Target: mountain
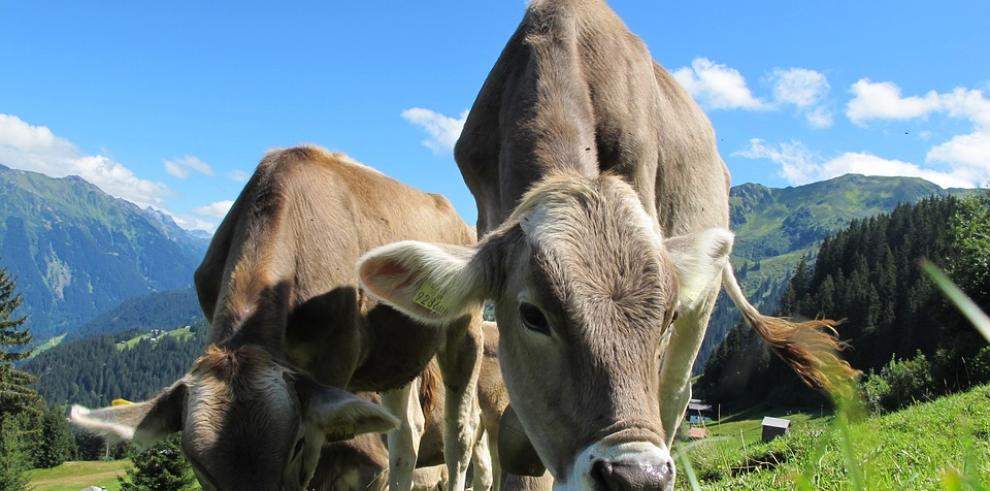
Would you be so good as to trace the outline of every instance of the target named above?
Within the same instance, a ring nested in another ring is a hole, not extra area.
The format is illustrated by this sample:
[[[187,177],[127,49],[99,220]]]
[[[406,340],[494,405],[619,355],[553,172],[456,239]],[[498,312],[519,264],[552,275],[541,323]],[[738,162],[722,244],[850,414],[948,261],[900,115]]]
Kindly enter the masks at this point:
[[[70,330],[67,335],[67,341],[100,334],[114,334],[131,331],[149,331],[155,329],[168,329],[176,326],[191,325],[202,321],[204,317],[194,288],[190,287],[184,289],[156,292],[127,299],[114,308],[98,315],[91,320]]]
[[[153,210],[144,210],[129,202],[109,195],[79,177],[52,178],[39,173],[11,169],[0,165],[0,264],[14,276],[25,301],[18,313],[28,315],[32,334],[40,341],[79,326],[130,298],[155,292],[187,288],[191,286],[193,272],[205,251],[208,241],[190,234],[176,225],[168,216]]]
[[[731,227],[736,236],[732,257],[738,280],[752,302],[765,312],[774,312],[792,270],[804,255],[812,259],[818,246],[826,235],[842,230],[853,220],[890,212],[900,203],[913,203],[930,196],[963,195],[972,191],[964,189],[944,189],[924,179],[908,177],[867,176],[856,174],[848,174],[832,179],[795,187],[771,188],[759,184],[747,183],[733,187],[730,192],[730,213]],[[695,366],[695,372],[699,373],[713,350],[720,344],[731,327],[742,320],[736,310],[723,294],[716,307]]]

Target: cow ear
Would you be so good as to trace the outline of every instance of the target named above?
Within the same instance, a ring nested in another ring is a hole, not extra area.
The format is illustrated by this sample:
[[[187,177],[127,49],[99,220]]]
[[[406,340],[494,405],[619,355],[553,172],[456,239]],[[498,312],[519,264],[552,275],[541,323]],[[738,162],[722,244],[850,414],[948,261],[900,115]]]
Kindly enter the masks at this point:
[[[723,269],[728,266],[728,260],[735,236],[729,231],[721,228],[712,228],[701,232],[669,238],[664,241],[664,245],[676,268],[678,276],[678,299],[682,307],[691,310],[703,300],[720,279]]]
[[[458,246],[434,244],[414,241],[403,241],[376,248],[366,253],[358,262],[358,272],[361,286],[374,297],[419,321],[430,324],[443,324],[458,318],[473,309],[479,307],[483,299],[480,275],[471,264],[477,249]]]
[[[322,385],[304,376],[297,379],[296,386],[303,408],[303,417],[307,427],[322,433],[328,442],[346,440],[365,433],[381,433],[390,431],[399,427],[400,421],[381,406],[362,399],[344,390]]]
[[[117,399],[112,406],[96,409],[90,409],[77,405],[72,406],[69,417],[70,423],[85,431],[114,440],[132,441],[140,447],[148,447],[168,435],[180,431],[186,398],[186,386],[183,381],[179,381],[154,398],[146,401],[131,403]]]

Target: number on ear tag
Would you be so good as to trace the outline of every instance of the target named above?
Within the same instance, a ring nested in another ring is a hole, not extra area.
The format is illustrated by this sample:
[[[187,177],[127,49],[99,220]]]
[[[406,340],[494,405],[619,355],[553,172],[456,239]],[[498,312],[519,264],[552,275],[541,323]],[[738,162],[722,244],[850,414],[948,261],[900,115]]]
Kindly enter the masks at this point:
[[[423,307],[433,313],[439,315],[445,315],[450,308],[446,305],[443,293],[434,285],[428,281],[423,281],[420,285],[414,297],[414,303]]]

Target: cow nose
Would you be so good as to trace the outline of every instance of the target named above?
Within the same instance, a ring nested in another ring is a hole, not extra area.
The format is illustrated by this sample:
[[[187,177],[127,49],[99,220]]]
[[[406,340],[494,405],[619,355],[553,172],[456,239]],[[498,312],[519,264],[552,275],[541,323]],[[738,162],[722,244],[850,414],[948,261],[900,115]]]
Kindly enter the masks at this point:
[[[668,459],[659,463],[647,463],[624,460],[615,461],[600,459],[593,464],[591,471],[593,479],[602,489],[610,491],[667,491],[672,489],[674,481],[674,463]]]

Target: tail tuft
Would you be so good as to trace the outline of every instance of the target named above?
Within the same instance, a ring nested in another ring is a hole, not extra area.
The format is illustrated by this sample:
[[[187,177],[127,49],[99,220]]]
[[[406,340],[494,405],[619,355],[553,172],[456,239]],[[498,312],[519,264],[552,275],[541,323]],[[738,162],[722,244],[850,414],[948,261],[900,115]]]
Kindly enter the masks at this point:
[[[814,388],[832,393],[848,389],[847,382],[858,376],[860,372],[852,367],[838,354],[849,345],[840,340],[836,328],[840,322],[825,319],[797,322],[786,319],[762,315],[746,300],[734,276],[731,266],[727,265],[723,271],[723,284],[727,293],[742,313],[744,318],[771,347],[778,356],[792,367],[805,383]]]

